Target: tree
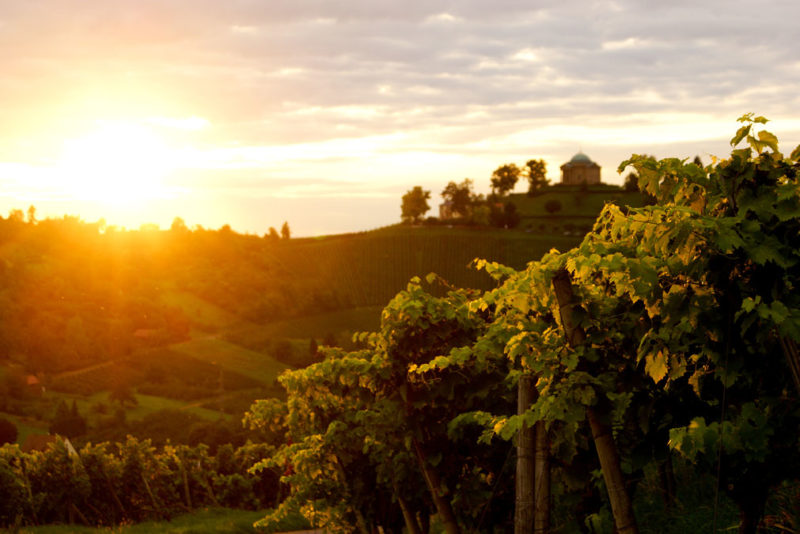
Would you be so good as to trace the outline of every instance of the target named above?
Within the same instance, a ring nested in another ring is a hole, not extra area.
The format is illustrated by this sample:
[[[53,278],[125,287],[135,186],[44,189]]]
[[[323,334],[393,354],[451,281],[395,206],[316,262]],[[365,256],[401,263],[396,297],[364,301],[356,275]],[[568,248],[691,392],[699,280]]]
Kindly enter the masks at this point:
[[[546,177],[546,162],[542,159],[531,159],[525,163],[524,175],[527,177],[529,185],[528,193],[529,197],[535,195],[543,190],[549,183],[549,181]]]
[[[329,331],[324,336],[321,344],[322,346],[331,347],[336,347],[339,343],[335,334]]]
[[[562,210],[562,205],[560,201],[556,199],[551,199],[546,202],[544,207],[547,212],[552,215]]]
[[[74,438],[85,434],[87,429],[87,424],[85,419],[78,411],[76,403],[74,399],[70,410],[62,399],[57,405],[55,415],[49,427],[50,434],[58,434],[70,438]]]
[[[7,443],[15,443],[17,439],[18,433],[16,425],[11,421],[7,419],[3,418],[0,421],[0,445]]]
[[[518,226],[520,221],[520,217],[516,205],[512,202],[508,201],[501,205],[492,204],[489,218],[492,225],[501,228],[514,228]]]
[[[635,192],[639,190],[638,181],[638,175],[634,172],[629,172],[624,179],[623,190],[627,192]]]
[[[177,233],[184,234],[190,232],[184,220],[180,217],[175,217],[171,224],[170,229],[173,233]]]
[[[289,227],[288,222],[284,222],[281,228],[281,235],[282,239],[287,240],[289,240],[291,236],[290,228]]]
[[[266,239],[271,242],[276,242],[280,240],[280,236],[276,229],[273,227],[269,227],[268,234],[265,234],[265,239]]]
[[[452,181],[449,182],[441,194],[446,203],[449,203],[453,213],[457,213],[462,217],[466,217],[470,214],[472,205],[477,198],[473,192],[473,180],[466,178],[459,185]]]
[[[415,186],[413,189],[408,191],[402,198],[402,212],[401,217],[404,222],[418,223],[419,219],[431,208],[426,200],[430,200],[431,191],[425,191],[419,186]]]
[[[473,207],[471,215],[471,219],[472,223],[481,226],[487,226],[492,223],[492,214],[496,207],[491,207],[485,203]]]
[[[515,204],[511,202],[507,202],[504,206],[505,228],[516,228],[519,224],[521,218],[518,212]]]
[[[514,163],[510,163],[499,166],[492,174],[491,179],[491,189],[497,194],[502,196],[513,190],[518,180],[521,171]]]
[[[135,406],[138,404],[138,400],[134,394],[127,380],[117,380],[113,385],[109,394],[109,400],[118,402],[123,407],[127,402]]]

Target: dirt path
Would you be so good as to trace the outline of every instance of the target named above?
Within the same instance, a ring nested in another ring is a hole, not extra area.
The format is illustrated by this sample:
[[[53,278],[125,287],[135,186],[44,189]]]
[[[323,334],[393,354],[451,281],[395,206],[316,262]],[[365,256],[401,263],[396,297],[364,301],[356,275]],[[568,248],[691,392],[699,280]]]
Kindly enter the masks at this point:
[[[68,371],[56,374],[51,376],[51,379],[56,380],[78,376],[82,374],[112,366],[118,363],[121,360],[111,360],[104,362],[79,369],[75,370]]]

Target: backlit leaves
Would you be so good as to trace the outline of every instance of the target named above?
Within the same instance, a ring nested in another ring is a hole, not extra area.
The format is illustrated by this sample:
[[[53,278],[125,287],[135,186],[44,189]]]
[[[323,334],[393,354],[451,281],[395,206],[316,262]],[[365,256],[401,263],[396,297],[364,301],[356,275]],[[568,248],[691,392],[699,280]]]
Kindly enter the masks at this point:
[[[655,355],[646,359],[645,372],[656,382],[660,382],[663,378],[667,376],[668,371],[667,356],[664,352],[659,350]]]
[[[520,271],[479,259],[473,263],[496,279],[497,287],[483,294],[453,289],[444,296],[430,295],[417,277],[382,310],[380,331],[357,338],[369,346],[364,352],[334,355],[324,362],[281,378],[290,393],[287,421],[325,451],[347,461],[364,453],[368,464],[413,468],[406,455],[413,440],[436,434],[442,441],[462,438],[478,426],[482,444],[512,439],[522,426],[543,422],[551,431],[553,453],[566,464],[587,441],[586,407],[611,405],[616,432],[624,429],[631,446],[663,447],[667,430],[672,448],[695,462],[714,460],[721,442],[726,454],[738,454],[749,462],[765,462],[781,423],[798,424],[796,400],[786,399],[787,380],[779,340],[783,336],[800,341],[800,297],[797,267],[800,256],[800,187],[794,162],[800,157],[800,146],[784,161],[775,135],[757,128],[768,121],[751,113],[738,119],[743,123],[730,142],[735,147],[746,139],[749,145],[704,168],[680,159],[633,155],[618,167],[634,166],[643,190],[657,198],[657,204],[636,209],[607,204],[579,246],[563,253],[553,250]],[[579,346],[569,346],[552,285],[553,276],[564,268],[569,273],[573,287],[572,318],[586,335]],[[533,377],[537,396],[525,414],[515,414],[513,401],[489,409],[489,402],[508,399],[521,374]],[[719,414],[722,389],[727,390],[725,420],[712,420],[707,414]],[[444,467],[449,456],[437,448],[431,457]],[[447,286],[435,275],[426,276],[427,283]],[[378,482],[389,480],[379,468]],[[261,418],[272,413],[263,406]]]
[[[730,141],[731,146],[735,146],[739,144],[749,133],[752,127],[750,124],[739,128],[734,136]]]

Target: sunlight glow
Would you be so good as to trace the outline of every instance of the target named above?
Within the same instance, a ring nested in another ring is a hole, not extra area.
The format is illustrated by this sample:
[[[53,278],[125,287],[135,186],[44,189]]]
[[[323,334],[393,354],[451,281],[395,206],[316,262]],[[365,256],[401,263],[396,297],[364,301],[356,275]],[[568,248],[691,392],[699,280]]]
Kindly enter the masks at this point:
[[[163,183],[164,177],[170,172],[176,162],[173,154],[165,141],[147,126],[132,122],[102,122],[96,129],[82,136],[65,140],[61,156],[56,166],[57,187],[76,200],[89,200],[115,206],[133,204],[169,195]]]

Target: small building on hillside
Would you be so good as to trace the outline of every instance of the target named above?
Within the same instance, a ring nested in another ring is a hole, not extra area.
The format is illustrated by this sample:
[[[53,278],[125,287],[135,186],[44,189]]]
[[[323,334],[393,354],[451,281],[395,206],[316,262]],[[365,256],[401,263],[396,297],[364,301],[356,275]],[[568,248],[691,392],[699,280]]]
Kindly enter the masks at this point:
[[[45,388],[41,382],[41,380],[36,375],[30,374],[25,377],[26,390],[30,395],[39,397],[43,395]]]
[[[593,185],[600,184],[600,166],[583,153],[579,152],[571,158],[571,160],[561,166],[562,175],[561,184],[568,185],[579,185],[585,182],[588,185]]]

